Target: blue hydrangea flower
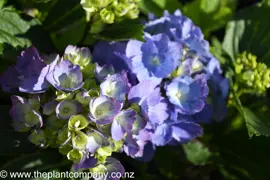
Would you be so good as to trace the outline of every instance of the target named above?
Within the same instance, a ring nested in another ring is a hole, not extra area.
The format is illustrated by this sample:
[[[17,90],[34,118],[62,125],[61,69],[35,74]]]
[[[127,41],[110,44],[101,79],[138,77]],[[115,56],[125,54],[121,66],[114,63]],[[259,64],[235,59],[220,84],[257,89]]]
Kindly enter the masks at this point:
[[[82,82],[83,78],[82,73],[80,69],[80,66],[76,65],[73,65],[72,62],[71,62],[67,60],[63,60],[58,64],[57,64],[55,68],[48,74],[47,73],[46,79],[57,89],[61,91],[74,91],[80,89],[83,85],[84,83]]]
[[[142,113],[144,117],[145,118],[150,121],[154,124],[160,124],[164,122],[169,116],[167,103],[165,99],[161,96],[160,92],[160,88],[156,88],[155,82],[154,82],[150,80],[146,80],[141,82],[137,85],[133,87],[130,91],[128,96],[129,102],[134,103],[138,103],[141,107]]]
[[[127,133],[131,132],[132,128],[133,128],[133,124],[136,119],[136,112],[132,110],[122,110],[115,118],[112,124],[111,129],[111,134],[113,139],[117,141],[121,140],[124,136],[126,132]]]
[[[182,56],[181,51],[181,45],[178,43],[170,41],[167,35],[163,34],[159,34],[152,36],[146,35],[146,42],[144,43],[139,41],[133,40],[129,41],[127,45],[126,52],[126,56],[131,59],[131,65],[133,73],[135,73],[140,81],[151,78],[156,79],[156,81],[161,80],[161,78],[164,78],[174,71],[179,64]]]
[[[175,123],[165,123],[157,127],[154,134],[153,133],[152,140],[153,144],[157,145],[158,146],[164,146],[170,142],[170,141],[175,140],[180,143],[186,143],[202,134],[202,127],[199,125],[195,123],[186,121],[179,121]]]
[[[10,114],[13,120],[13,123],[15,130],[20,131],[26,131],[30,128],[35,127],[41,127],[43,126],[43,122],[42,117],[39,112],[38,109],[39,109],[39,105],[37,106],[30,103],[30,100],[28,100],[19,96],[13,96],[11,97],[12,103],[12,107],[10,110]]]
[[[106,96],[111,97],[121,102],[122,102],[125,100],[125,96],[128,94],[130,87],[127,76],[126,72],[123,71],[120,75],[120,73],[118,74],[112,75],[106,78],[106,79],[100,86],[101,94]]]
[[[73,100],[64,100],[59,103],[58,104],[56,107],[56,113],[57,117],[63,120],[67,120],[74,115],[78,114],[81,110],[81,106],[77,101]]]
[[[141,130],[140,130],[138,135],[132,135],[128,134],[125,139],[123,149],[126,154],[132,157],[142,161],[146,162],[150,161],[153,157],[154,155],[155,147],[152,143],[151,141],[153,133],[152,128],[147,127]]]
[[[120,112],[121,108],[121,103],[112,98],[105,96],[100,96],[91,99],[89,105],[90,110],[89,117],[92,121],[98,124],[102,125],[111,123],[117,114]]]
[[[204,75],[197,75],[194,80],[188,76],[176,78],[171,83],[166,86],[166,93],[168,97],[170,102],[176,106],[180,113],[185,114],[194,114],[199,112],[203,109],[208,93],[208,88],[206,79]]]
[[[180,10],[176,10],[173,15],[168,12],[169,11],[165,11],[163,17],[159,18],[152,18],[145,26],[145,31],[150,33],[153,34],[161,33],[165,33],[173,39],[175,35],[176,34],[178,38],[184,40],[186,39],[192,34],[200,39],[204,38],[203,37],[203,34],[199,27],[195,26],[195,25],[190,19],[185,16],[183,16]]]

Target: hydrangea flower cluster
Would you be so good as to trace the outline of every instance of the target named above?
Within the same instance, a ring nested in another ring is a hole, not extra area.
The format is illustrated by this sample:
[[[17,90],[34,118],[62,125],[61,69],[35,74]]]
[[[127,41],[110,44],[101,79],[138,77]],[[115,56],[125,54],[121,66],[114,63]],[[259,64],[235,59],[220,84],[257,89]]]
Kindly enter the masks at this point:
[[[124,19],[135,19],[138,17],[139,13],[138,2],[141,0],[81,0],[81,4],[85,10],[87,12],[91,14],[89,15],[93,15],[98,14],[100,18],[103,22],[107,24],[111,24],[115,22],[120,21]]]
[[[182,15],[179,10],[172,14],[165,12],[163,17],[159,18],[152,17],[145,27],[144,41],[132,40],[120,42],[100,42],[95,45],[92,54],[88,48],[67,47],[62,58],[58,55],[40,56],[34,47],[27,48],[18,58],[17,64],[9,68],[1,77],[2,89],[7,92],[14,92],[19,91],[29,94],[29,98],[17,96],[12,96],[12,107],[10,112],[15,130],[22,132],[31,132],[28,140],[41,147],[48,147],[58,148],[61,154],[66,155],[68,159],[74,162],[74,169],[89,169],[94,172],[101,171],[113,172],[118,171],[124,174],[124,168],[119,161],[111,157],[113,152],[125,152],[128,156],[144,161],[149,161],[153,157],[156,146],[174,145],[188,142],[202,134],[201,123],[211,123],[213,119],[220,120],[226,115],[226,100],[228,92],[228,80],[223,77],[219,62],[209,51],[208,42],[204,40],[203,35],[199,27],[195,26],[191,20]]]

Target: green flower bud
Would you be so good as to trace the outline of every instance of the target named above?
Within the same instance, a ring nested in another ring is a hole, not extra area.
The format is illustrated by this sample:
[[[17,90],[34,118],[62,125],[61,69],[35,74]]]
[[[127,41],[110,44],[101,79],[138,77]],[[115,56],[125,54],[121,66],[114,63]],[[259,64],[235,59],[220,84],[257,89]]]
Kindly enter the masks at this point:
[[[39,111],[40,107],[40,101],[39,97],[34,97],[36,98],[32,98],[28,100],[28,103],[33,110]]]
[[[78,131],[74,133],[72,139],[72,144],[74,149],[83,150],[85,150],[85,148],[87,144],[88,140],[88,136],[85,133]]]
[[[65,51],[64,58],[64,59],[69,60],[74,64],[79,65],[81,69],[83,74],[88,77],[91,76],[93,76],[95,67],[95,66],[96,65],[91,63],[92,56],[90,51],[89,48],[86,47],[78,48],[75,46],[70,45],[68,46],[67,47]]]
[[[84,91],[80,91],[82,92],[77,93],[75,97],[76,100],[81,104],[85,106],[89,105],[89,103],[91,99],[90,94],[89,96],[88,92]]]
[[[56,142],[59,146],[63,146],[67,144],[68,144],[68,143],[71,139],[72,135],[71,137],[71,134],[68,129],[67,125],[65,125],[58,133],[57,139]]]
[[[57,117],[55,114],[50,115],[47,119],[46,123],[46,127],[51,129],[52,130],[58,130],[62,128],[64,126],[65,122],[65,121],[58,118]]]
[[[100,12],[100,16],[103,22],[106,22],[104,23],[110,24],[114,23],[115,18],[115,14],[111,11],[106,9],[107,8],[102,9]]]
[[[112,0],[81,0],[81,4],[85,10],[89,10],[89,7],[91,10],[91,7],[99,8],[106,7],[110,2],[111,4]]]
[[[37,146],[41,147],[45,147],[46,143],[46,141],[45,132],[42,130],[34,130],[28,137],[28,139],[29,141]]]
[[[77,131],[81,130],[87,127],[89,123],[89,122],[83,115],[79,114],[80,115],[75,115],[70,118],[68,124],[68,126],[69,130],[74,131],[76,130]]]
[[[75,149],[72,149],[72,150],[68,152],[67,157],[68,159],[76,163],[77,162],[78,162],[82,159],[83,155],[83,152]]]
[[[130,19],[134,19],[138,18],[140,12],[138,8],[136,8],[138,7],[134,8],[128,11],[128,14],[127,12],[126,17]]]

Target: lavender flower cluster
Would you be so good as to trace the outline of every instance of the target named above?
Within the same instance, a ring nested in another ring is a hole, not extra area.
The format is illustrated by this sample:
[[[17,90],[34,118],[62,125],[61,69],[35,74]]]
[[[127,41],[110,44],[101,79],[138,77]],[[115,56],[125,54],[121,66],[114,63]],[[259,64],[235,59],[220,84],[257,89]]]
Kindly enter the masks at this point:
[[[22,132],[31,132],[29,140],[37,146],[58,148],[60,153],[67,155],[68,159],[74,162],[74,168],[89,169],[94,172],[105,171],[109,172],[118,171],[124,174],[124,168],[119,161],[111,157],[113,152],[125,152],[128,156],[144,161],[149,161],[153,157],[156,146],[174,145],[188,142],[202,134],[201,123],[211,123],[214,119],[219,121],[226,116],[226,98],[228,94],[228,80],[223,77],[219,62],[210,52],[208,42],[204,40],[203,33],[190,19],[183,16],[179,10],[172,14],[165,12],[162,18],[150,17],[150,21],[145,24],[144,42],[136,40],[130,40],[126,42],[100,42],[95,45],[92,54],[88,48],[67,47],[63,56],[55,55],[41,56],[34,47],[27,48],[18,58],[16,65],[12,66],[2,74],[1,81],[3,90],[7,92],[15,92],[20,91],[29,95],[29,99],[18,96],[12,96],[11,100],[13,105],[10,112],[15,130]]]

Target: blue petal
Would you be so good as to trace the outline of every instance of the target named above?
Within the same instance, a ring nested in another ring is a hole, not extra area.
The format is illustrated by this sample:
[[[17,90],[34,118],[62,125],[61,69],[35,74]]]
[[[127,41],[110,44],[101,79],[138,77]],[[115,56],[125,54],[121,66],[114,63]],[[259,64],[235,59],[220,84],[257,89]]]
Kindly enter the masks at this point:
[[[154,90],[157,85],[152,81],[150,80],[146,80],[141,82],[137,85],[135,86],[133,86],[128,95],[129,102],[134,103],[140,103],[144,98],[149,96]]]
[[[201,135],[202,133],[202,127],[200,125],[190,122],[180,121],[177,123],[172,125],[172,135],[174,139],[181,143],[186,143],[195,138]]]
[[[155,132],[152,137],[152,143],[158,146],[164,146],[169,142],[171,141],[173,135],[172,134],[172,127],[168,124],[164,123],[166,124],[163,124],[157,127],[156,131]]]

